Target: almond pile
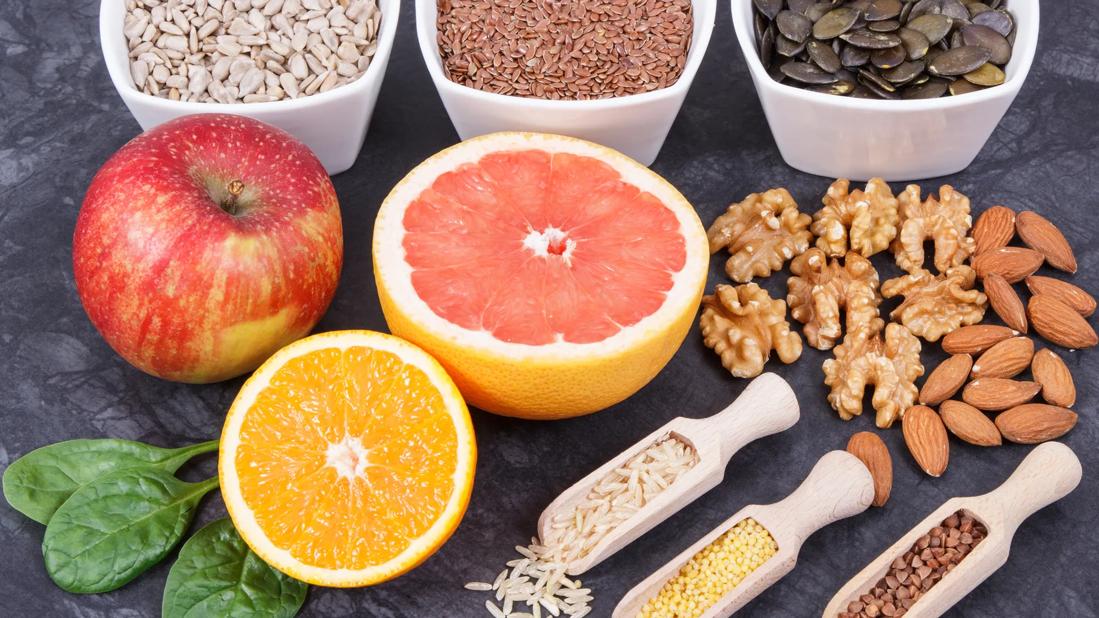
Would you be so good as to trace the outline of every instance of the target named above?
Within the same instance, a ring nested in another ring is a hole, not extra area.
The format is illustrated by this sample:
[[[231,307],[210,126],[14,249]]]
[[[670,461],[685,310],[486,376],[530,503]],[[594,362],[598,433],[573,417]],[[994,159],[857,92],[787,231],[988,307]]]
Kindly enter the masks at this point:
[[[1070,370],[1062,358],[1050,348],[1035,349],[1035,341],[1026,335],[1031,330],[1050,343],[1073,350],[1095,346],[1099,339],[1087,319],[1096,309],[1096,299],[1079,287],[1061,279],[1033,274],[1044,264],[1071,274],[1078,266],[1071,247],[1056,225],[1030,210],[1018,214],[1004,206],[992,206],[979,217],[972,230],[975,249],[971,261],[992,309],[1005,325],[976,324],[953,330],[942,339],[942,349],[951,355],[931,371],[920,390],[917,405],[907,410],[902,420],[906,445],[919,466],[931,477],[944,473],[949,457],[948,431],[964,442],[980,446],[999,446],[1003,440],[1031,445],[1065,435],[1077,423],[1077,414],[1069,409],[1076,401],[1076,389]],[[1026,304],[1014,286],[1023,281],[1031,296]],[[1025,247],[1009,246],[1017,235]],[[1033,401],[1040,396],[1044,403]]]

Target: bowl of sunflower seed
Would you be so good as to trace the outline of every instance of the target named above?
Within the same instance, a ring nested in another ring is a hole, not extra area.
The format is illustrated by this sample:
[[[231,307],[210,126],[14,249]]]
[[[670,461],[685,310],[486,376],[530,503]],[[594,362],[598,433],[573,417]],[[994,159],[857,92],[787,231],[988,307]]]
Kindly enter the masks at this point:
[[[1038,0],[731,0],[734,27],[761,104],[783,159],[793,167],[812,174],[863,180],[878,176],[894,181],[946,176],[966,168],[977,156],[1013,102],[1029,72],[1037,46],[1039,13]]]

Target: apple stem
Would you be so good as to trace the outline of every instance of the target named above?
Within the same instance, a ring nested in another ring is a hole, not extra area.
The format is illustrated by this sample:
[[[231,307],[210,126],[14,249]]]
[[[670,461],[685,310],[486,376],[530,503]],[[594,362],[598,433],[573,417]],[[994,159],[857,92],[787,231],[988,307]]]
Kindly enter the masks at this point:
[[[238,208],[237,200],[244,190],[244,183],[238,179],[234,179],[227,184],[227,191],[229,195],[226,201],[222,204],[222,208],[230,215],[236,215]]]

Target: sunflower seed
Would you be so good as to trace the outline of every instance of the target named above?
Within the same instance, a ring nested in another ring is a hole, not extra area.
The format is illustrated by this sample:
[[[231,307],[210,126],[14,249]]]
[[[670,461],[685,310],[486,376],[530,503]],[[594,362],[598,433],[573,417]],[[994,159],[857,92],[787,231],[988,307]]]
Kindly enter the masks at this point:
[[[306,76],[321,77],[312,92],[327,90],[356,80],[368,67],[377,45],[376,35],[381,19],[375,0],[309,0],[314,9],[296,0],[127,0],[124,27],[135,86],[149,94],[173,100],[230,103],[268,102],[302,95]],[[312,64],[299,51],[322,45],[329,52]],[[316,33],[309,29],[324,25]]]

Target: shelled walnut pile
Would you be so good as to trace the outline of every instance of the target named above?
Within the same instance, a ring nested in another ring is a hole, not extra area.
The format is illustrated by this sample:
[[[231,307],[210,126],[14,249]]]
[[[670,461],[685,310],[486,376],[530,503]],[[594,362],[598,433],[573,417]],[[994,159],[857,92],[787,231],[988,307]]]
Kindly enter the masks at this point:
[[[802,342],[786,317],[787,305],[811,348],[834,351],[822,366],[830,405],[846,421],[862,414],[865,389],[871,387],[877,427],[888,428],[912,409],[921,408],[904,427],[906,443],[918,465],[934,477],[946,470],[948,432],[973,445],[994,446],[1005,440],[1030,444],[1059,437],[1075,425],[1075,388],[1067,363],[1051,349],[1037,350],[1025,335],[1029,327],[1051,344],[1074,350],[1097,345],[1099,338],[1087,320],[1098,304],[1089,293],[1060,278],[1035,274],[1043,264],[1072,274],[1077,268],[1076,258],[1060,229],[1042,216],[995,205],[985,210],[974,225],[969,198],[948,184],[924,198],[918,185],[909,185],[896,197],[887,183],[876,177],[859,190],[844,178],[832,182],[822,198],[822,207],[811,216],[801,213],[792,195],[782,187],[749,195],[718,217],[708,231],[712,252],[727,249],[726,273],[741,286],[718,285],[716,293],[704,299],[701,323],[705,344],[720,355],[723,365],[738,378],[760,374],[773,349],[785,364],[799,359]],[[916,383],[924,373],[920,340],[941,343],[950,357],[932,372],[921,388]],[[789,262],[786,303],[773,298],[753,281],[780,271]],[[882,282],[869,257],[887,249],[904,274]],[[1032,296],[1025,305],[1013,285],[1024,281]],[[983,323],[988,307],[1006,326]],[[885,316],[878,310],[884,298],[896,306]],[[1032,381],[1014,379],[1029,367]],[[1046,403],[1030,403],[1040,392]],[[1024,246],[1010,246],[1017,236]],[[984,414],[998,411],[994,421]]]

